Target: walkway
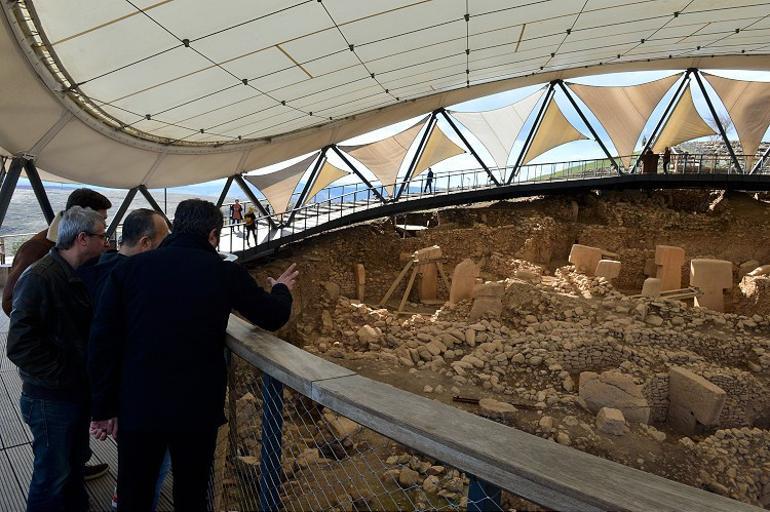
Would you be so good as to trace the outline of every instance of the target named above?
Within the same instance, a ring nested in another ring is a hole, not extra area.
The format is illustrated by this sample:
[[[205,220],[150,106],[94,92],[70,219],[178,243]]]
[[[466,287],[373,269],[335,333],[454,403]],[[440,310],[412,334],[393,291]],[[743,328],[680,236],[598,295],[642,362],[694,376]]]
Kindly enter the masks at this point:
[[[390,199],[387,191],[392,190],[392,186],[352,192],[301,207],[293,212],[260,217],[257,222],[257,243],[246,244],[243,225],[227,226],[222,231],[220,250],[239,254],[243,262],[268,253],[285,244],[330,230],[365,221],[415,211],[485,201],[494,201],[526,196],[567,193],[578,193],[594,190],[635,189],[697,189],[770,190],[770,171],[767,167],[756,174],[737,174],[728,168],[710,167],[706,173],[699,165],[666,174],[618,174],[607,166],[601,166],[602,160],[584,162],[578,172],[548,169],[533,169],[516,177],[511,184],[496,185],[490,181],[485,171],[477,169],[436,176],[432,192],[422,193],[424,177],[412,182],[409,190],[395,200]],[[324,190],[326,198],[332,194],[333,188]],[[377,193],[386,198],[384,202]]]
[[[21,383],[16,367],[6,358],[6,345],[9,322],[8,317],[0,311],[0,509],[4,512],[24,512],[26,505],[26,497],[32,472],[33,456],[31,444],[32,436],[22,419],[19,407],[19,398],[21,391]],[[93,453],[90,463],[108,463],[110,468],[109,474],[86,483],[90,498],[91,511],[105,511],[110,509],[111,500],[116,481],[117,469],[117,447],[112,438],[102,442],[91,439],[91,446]],[[159,510],[172,510],[171,493],[171,479],[167,477],[159,506]]]

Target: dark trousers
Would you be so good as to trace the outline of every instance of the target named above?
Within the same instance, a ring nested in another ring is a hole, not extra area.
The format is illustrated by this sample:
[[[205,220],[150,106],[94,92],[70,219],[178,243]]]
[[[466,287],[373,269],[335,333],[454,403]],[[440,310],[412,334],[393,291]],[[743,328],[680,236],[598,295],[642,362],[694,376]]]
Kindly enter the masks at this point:
[[[426,183],[423,192],[427,192],[429,188],[431,192],[433,191],[432,188],[432,179],[430,179],[426,181]]]
[[[27,511],[54,511],[71,512],[84,511],[88,509],[88,499],[83,476],[83,468],[90,456],[89,439],[89,408],[85,402],[76,402],[34,399],[22,394],[20,400],[21,413],[33,436],[34,465],[28,496]]]
[[[173,476],[173,497],[175,511],[207,511],[206,496],[217,433],[215,429],[209,432],[200,433],[172,432],[139,432],[123,431],[119,432],[118,453],[118,511],[146,512],[151,510],[154,492],[159,472],[166,450],[170,451]]]
[[[256,229],[257,228],[253,227],[246,226],[245,230],[246,236],[246,242],[248,243],[251,235],[252,236],[253,236],[255,246],[258,242],[257,241]]]

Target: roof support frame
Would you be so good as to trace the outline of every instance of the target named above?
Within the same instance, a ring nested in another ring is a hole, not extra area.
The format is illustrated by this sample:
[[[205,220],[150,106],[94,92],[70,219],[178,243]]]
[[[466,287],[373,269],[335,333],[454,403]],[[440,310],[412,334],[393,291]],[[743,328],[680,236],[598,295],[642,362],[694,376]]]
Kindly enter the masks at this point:
[[[231,187],[234,177],[230,175],[227,179],[222,191],[217,201],[216,206],[219,208],[221,208]]]
[[[330,145],[323,149],[329,148],[333,150],[340,158],[351,170],[357,176],[363,181],[381,202],[386,203],[388,202],[363,174],[358,170],[341,150],[335,145]]]
[[[437,112],[435,111],[430,114],[429,119],[425,125],[425,129],[419,142],[412,160],[409,166],[399,189],[396,194],[396,185],[394,185],[394,200],[398,200],[411,179],[419,159],[424,151],[426,144],[428,138],[437,123]]]
[[[164,212],[144,184],[137,186],[139,192],[141,193],[150,205],[157,213],[161,215],[169,227],[170,229],[172,226],[172,224]]]
[[[678,104],[685,89],[690,80],[691,69],[687,69],[682,77],[682,81],[680,82],[671,99],[649,137],[640,154],[635,161],[633,166],[630,170],[630,173],[636,173],[642,156],[648,149],[652,147],[655,141],[659,135],[663,127],[673,110],[674,106]]]
[[[555,81],[560,87],[575,110],[605,154],[612,163],[612,165],[618,174],[621,176],[622,172],[620,167],[610,153],[604,143],[598,135],[593,126],[589,122],[585,115],[565,85],[563,81],[560,79]]]
[[[770,155],[770,145],[768,145],[768,146],[761,156],[757,161],[752,169],[749,173],[749,174],[753,174],[757,172],[764,164],[767,159]]]
[[[730,155],[737,172],[739,173],[743,173],[743,169],[739,163],[737,157],[727,136],[724,127],[719,119],[710,97],[704,85],[698,69],[691,68],[692,73],[695,77],[699,87],[704,97],[711,114],[717,126]]]
[[[133,201],[139,188],[135,187],[128,190],[128,192],[113,218],[106,232],[107,237],[109,240],[114,235],[128,208]]]
[[[480,157],[472,146],[453,121],[444,108],[442,108],[437,110],[438,113],[442,114],[445,119],[478,162],[486,172],[495,185],[501,186],[502,184],[494,175]]]
[[[55,216],[48,197],[43,184],[36,167],[33,159],[26,160],[24,167],[26,174],[32,188],[47,224],[51,224]]]
[[[239,186],[244,193],[260,212],[264,216],[266,217],[271,228],[276,229],[278,228],[278,226],[270,214],[265,208],[263,204],[258,199],[254,193],[240,174],[231,176],[233,179]]]
[[[282,226],[287,226],[292,223],[298,210],[303,204],[310,189],[317,178],[322,165],[326,159],[326,153],[328,150],[328,146],[322,149],[314,166],[313,167],[306,183],[299,195],[297,202],[294,206],[288,218]]]
[[[511,173],[506,182],[507,186],[511,184],[514,178],[518,173],[528,150],[541,123],[547,106],[552,99],[555,93],[555,82],[550,82],[545,94],[543,96],[543,101],[525,141],[521,151],[511,171]]]
[[[20,156],[16,156],[12,159],[10,167],[0,187],[0,227],[2,227],[13,193],[15,189],[23,167],[24,167],[25,159]]]

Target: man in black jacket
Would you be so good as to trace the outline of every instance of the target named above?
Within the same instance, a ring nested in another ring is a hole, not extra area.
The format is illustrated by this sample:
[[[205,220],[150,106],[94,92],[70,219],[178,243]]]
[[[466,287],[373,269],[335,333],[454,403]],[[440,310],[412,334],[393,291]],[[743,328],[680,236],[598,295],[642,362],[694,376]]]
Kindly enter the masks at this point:
[[[85,490],[83,468],[90,455],[88,431],[89,411],[89,395],[86,371],[86,351],[92,314],[91,302],[85,285],[74,271],[85,262],[98,256],[104,250],[105,224],[103,216],[94,210],[74,206],[62,214],[56,246],[23,273],[15,285],[7,346],[7,357],[18,366],[23,385],[20,401],[21,412],[33,435],[34,468],[28,494],[28,511],[48,510],[75,511],[88,510],[88,498]]]
[[[269,279],[272,290],[266,293],[244,269],[235,263],[222,261],[215,249],[223,223],[222,213],[210,202],[194,199],[183,201],[177,208],[172,233],[158,249],[134,256],[117,266],[107,278],[95,316],[89,345],[88,370],[92,385],[92,432],[99,437],[109,434],[115,436],[120,425],[118,492],[120,510],[149,510],[155,481],[165,450],[170,450],[174,476],[174,503],[177,510],[205,510],[205,495],[218,427],[224,423],[224,401],[226,386],[224,347],[228,318],[233,308],[261,327],[276,330],[288,320],[291,310],[291,290],[297,277],[293,264],[278,280]]]

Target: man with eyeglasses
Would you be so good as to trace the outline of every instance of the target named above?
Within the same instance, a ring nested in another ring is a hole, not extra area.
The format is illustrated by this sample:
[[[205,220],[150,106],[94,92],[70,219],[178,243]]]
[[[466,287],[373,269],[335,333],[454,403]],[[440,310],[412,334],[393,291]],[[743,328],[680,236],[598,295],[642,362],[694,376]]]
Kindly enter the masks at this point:
[[[92,316],[92,305],[86,286],[75,271],[85,263],[97,257],[105,250],[106,226],[103,214],[91,209],[74,206],[63,212],[60,220],[56,245],[48,254],[32,265],[21,275],[15,285],[7,344],[7,357],[18,367],[22,382],[21,413],[33,436],[34,467],[28,494],[27,511],[46,511],[51,510],[84,511],[88,509],[88,499],[84,482],[84,465],[90,456],[88,427],[90,418],[88,377],[86,371],[86,352]]]

